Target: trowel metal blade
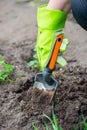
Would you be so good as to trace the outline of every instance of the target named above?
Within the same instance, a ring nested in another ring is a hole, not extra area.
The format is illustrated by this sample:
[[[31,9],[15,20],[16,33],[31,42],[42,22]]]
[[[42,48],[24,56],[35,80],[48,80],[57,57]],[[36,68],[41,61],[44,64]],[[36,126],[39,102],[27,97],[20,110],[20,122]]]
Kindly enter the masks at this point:
[[[48,84],[44,78],[43,73],[38,73],[35,78],[35,80],[34,87],[35,87],[41,90],[54,90],[58,87],[58,83],[53,76],[50,77],[52,82],[50,83],[52,84]]]
[[[52,82],[48,84],[44,78],[44,74],[42,73],[37,73],[36,77],[35,75],[35,79],[34,86],[32,87],[39,89],[39,90],[43,90],[44,93],[48,94],[50,98],[49,103],[53,103],[52,102],[55,96],[56,90],[57,86],[58,88],[58,83],[53,76],[50,77]]]

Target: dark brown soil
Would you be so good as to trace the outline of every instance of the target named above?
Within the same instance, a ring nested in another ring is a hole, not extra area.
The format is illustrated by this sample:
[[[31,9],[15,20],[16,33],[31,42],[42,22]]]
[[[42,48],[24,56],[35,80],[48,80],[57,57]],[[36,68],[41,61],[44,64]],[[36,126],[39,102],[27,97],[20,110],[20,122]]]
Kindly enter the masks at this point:
[[[59,124],[62,126],[63,130],[70,130],[76,128],[78,128],[78,130],[82,130],[82,126],[81,125],[80,120],[82,113],[84,116],[85,120],[87,120],[87,68],[82,68],[78,66],[76,67],[70,67],[63,70],[64,69],[60,69],[60,70],[56,72],[56,77],[60,84],[58,88],[57,89],[54,101],[55,103],[55,113],[57,117]],[[52,106],[50,103],[50,98],[49,94],[44,92],[45,91],[39,90],[34,88],[28,84],[27,84],[29,88],[30,89],[24,90],[22,91],[20,96],[18,99],[19,102],[24,101],[24,105],[21,106],[22,110],[23,111],[28,114],[29,118],[33,117],[35,118],[34,122],[39,122],[38,126],[41,126],[39,125],[43,124],[44,119],[43,115],[44,113],[51,117],[52,107]],[[19,92],[19,87],[16,91],[16,93]],[[39,129],[42,130],[43,130],[43,127]]]
[[[6,61],[14,65],[14,70],[12,75],[11,78],[14,82],[10,83],[4,83],[0,84],[0,129],[3,130],[10,130],[8,129],[14,130],[12,129],[19,130],[33,130],[32,125],[32,123],[34,123],[38,126],[39,130],[45,130],[44,121],[46,118],[42,115],[47,114],[50,118],[52,115],[52,104],[50,104],[50,95],[47,93],[43,91],[33,88],[35,74],[39,71],[38,70],[34,70],[30,68],[28,68],[27,63],[28,61],[32,59],[33,51],[33,45],[32,47],[33,40],[32,42],[28,39],[20,43],[14,43],[10,45],[8,42],[9,46],[5,52],[6,47],[6,43],[1,42],[0,45],[1,51]],[[81,115],[83,115],[86,121],[87,119],[87,68],[74,65],[75,66],[71,66],[70,62],[73,63],[71,62],[77,61],[71,59],[69,62],[69,66],[63,69],[57,67],[57,69],[55,73],[56,75],[55,77],[59,83],[59,85],[56,91],[55,97],[53,101],[54,101],[55,105],[54,109],[56,117],[57,117],[59,125],[61,125],[63,129],[64,130],[74,130],[74,128],[77,128],[77,130],[84,130],[82,129],[81,120]],[[20,73],[22,72],[24,73],[21,77]],[[50,126],[51,126],[50,122],[48,122]]]
[[[3,130],[10,130],[8,129],[15,130],[33,130],[32,125],[32,123],[34,123],[38,126],[39,130],[45,130],[44,121],[46,118],[42,115],[46,114],[51,117],[52,115],[52,104],[50,104],[50,96],[46,92],[33,88],[35,74],[39,71],[38,70],[34,70],[30,68],[27,67],[27,62],[32,59],[33,51],[33,45],[32,47],[30,40],[26,40],[20,43],[11,44],[6,50],[5,48],[6,46],[1,43],[0,46],[4,57],[7,62],[13,64],[14,66],[14,71],[11,77],[11,79],[15,81],[11,83],[4,83],[0,84],[0,129]],[[87,70],[86,66],[85,68],[78,66],[75,65],[71,66],[71,62],[76,62],[76,60],[71,60],[70,59],[69,64],[66,68],[59,68],[57,67],[56,73],[56,77],[55,77],[58,81],[59,82],[59,86],[57,89],[54,100],[53,100],[55,104],[54,110],[58,120],[59,125],[61,125],[63,129],[64,130],[72,130],[75,128],[79,129],[77,130],[82,130],[81,121],[81,115],[83,114],[86,121],[87,119]],[[20,76],[20,72],[24,72],[24,75]],[[50,126],[52,125],[48,122]],[[13,51],[10,50],[12,49]],[[21,53],[16,53],[19,52]]]
[[[19,130],[33,130],[32,125],[32,123],[34,123],[38,126],[39,130],[45,130],[45,127],[43,123],[45,119],[43,115],[46,114],[51,117],[52,111],[52,106],[50,103],[50,96],[46,93],[43,91],[33,88],[35,74],[39,71],[38,70],[34,70],[30,68],[29,69],[26,63],[32,59],[34,44],[32,40],[32,42],[28,39],[20,43],[15,43],[9,44],[8,48],[6,50],[7,44],[8,43],[4,42],[4,46],[2,41],[1,40],[0,46],[2,54],[7,62],[13,64],[14,66],[14,70],[12,75],[11,78],[14,82],[10,83],[4,83],[0,84],[0,129],[3,130],[10,130],[8,129],[14,130],[12,129]],[[71,59],[68,66],[64,69],[58,68],[55,73],[56,75],[55,79],[56,78],[60,85],[57,88],[54,100],[55,106],[54,111],[55,109],[55,114],[57,117],[59,125],[61,125],[63,129],[64,130],[72,130],[77,127],[77,130],[84,130],[82,129],[81,120],[81,115],[84,115],[85,120],[87,120],[87,68],[85,67],[75,66],[77,65],[71,66],[72,61],[73,62],[77,60]],[[21,77],[21,72],[25,73]],[[51,126],[50,122],[49,125]]]

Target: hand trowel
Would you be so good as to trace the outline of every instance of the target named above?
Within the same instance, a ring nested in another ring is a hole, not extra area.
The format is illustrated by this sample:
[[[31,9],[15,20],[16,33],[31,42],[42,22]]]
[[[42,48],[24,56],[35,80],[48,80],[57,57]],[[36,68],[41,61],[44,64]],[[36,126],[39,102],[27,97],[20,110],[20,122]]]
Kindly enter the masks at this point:
[[[52,76],[52,72],[54,71],[56,63],[57,58],[59,53],[60,47],[62,43],[63,38],[63,34],[61,33],[62,34],[58,34],[56,37],[55,43],[53,49],[48,63],[45,68],[43,72],[39,73],[37,73],[35,77],[34,88],[36,87],[37,88],[44,91],[50,95],[50,102],[51,102],[54,96],[56,89],[57,88],[59,84],[57,80]]]

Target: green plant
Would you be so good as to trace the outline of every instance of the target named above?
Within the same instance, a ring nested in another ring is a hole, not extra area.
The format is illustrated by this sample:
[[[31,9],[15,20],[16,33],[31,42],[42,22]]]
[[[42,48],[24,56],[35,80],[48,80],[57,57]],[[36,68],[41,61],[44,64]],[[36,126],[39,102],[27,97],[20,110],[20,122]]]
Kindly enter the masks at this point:
[[[34,123],[32,123],[32,128],[33,126],[34,130],[38,130],[38,129]]]
[[[50,122],[52,126],[53,130],[62,130],[62,128],[63,127],[59,126],[56,116],[54,112],[54,101],[52,104],[52,119],[48,116],[45,114],[44,115]]]
[[[45,120],[44,123],[46,130],[49,130],[50,129],[49,126]]]
[[[6,63],[3,58],[1,54],[0,57],[0,82],[9,81],[10,81],[9,75],[10,76],[12,72],[14,67],[12,66],[14,65],[8,64]]]
[[[37,69],[40,68],[39,63],[37,59],[36,50],[36,48],[34,48],[35,55],[34,53],[33,58],[33,60],[29,61],[27,65],[29,65],[27,66],[33,69]]]
[[[28,62],[28,66],[33,69],[38,69],[39,68],[39,64],[37,60],[33,60]]]
[[[82,121],[82,125],[84,130],[87,130],[87,123],[84,119],[84,121]]]
[[[87,130],[87,123],[84,117],[84,115],[81,115],[82,121],[81,122],[83,129],[83,130]]]
[[[63,130],[61,126],[59,126],[56,116],[54,112],[54,101],[52,104],[52,120],[48,115],[44,114],[44,118],[45,116],[50,122],[52,126],[53,130]],[[45,120],[44,123],[46,130],[50,130],[50,128],[47,122]],[[35,126],[37,125],[32,124],[32,125],[34,129],[34,130],[38,130],[39,129]]]
[[[79,126],[82,126],[82,130],[87,130],[87,123],[85,119],[83,114],[81,114],[79,120],[79,121],[76,128],[72,129],[75,130],[79,130]]]

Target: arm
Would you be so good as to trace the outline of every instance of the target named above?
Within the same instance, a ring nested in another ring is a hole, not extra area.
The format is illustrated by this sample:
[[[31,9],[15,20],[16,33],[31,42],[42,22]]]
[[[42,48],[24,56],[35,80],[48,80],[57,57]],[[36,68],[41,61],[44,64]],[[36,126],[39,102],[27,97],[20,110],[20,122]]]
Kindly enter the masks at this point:
[[[71,0],[50,0],[47,7],[48,9],[52,9],[59,10],[63,11],[67,13],[70,11],[71,7]]]
[[[44,70],[44,66],[45,68],[47,64],[48,64],[52,50],[56,39],[57,35],[60,35],[58,34],[63,32],[62,31],[64,28],[67,17],[68,12],[69,13],[71,5],[71,0],[50,0],[48,3],[48,5],[43,5],[38,8],[38,14],[37,16],[38,20],[37,18],[38,26],[38,31],[37,44],[36,49],[37,47],[37,56],[40,64],[41,70]]]

